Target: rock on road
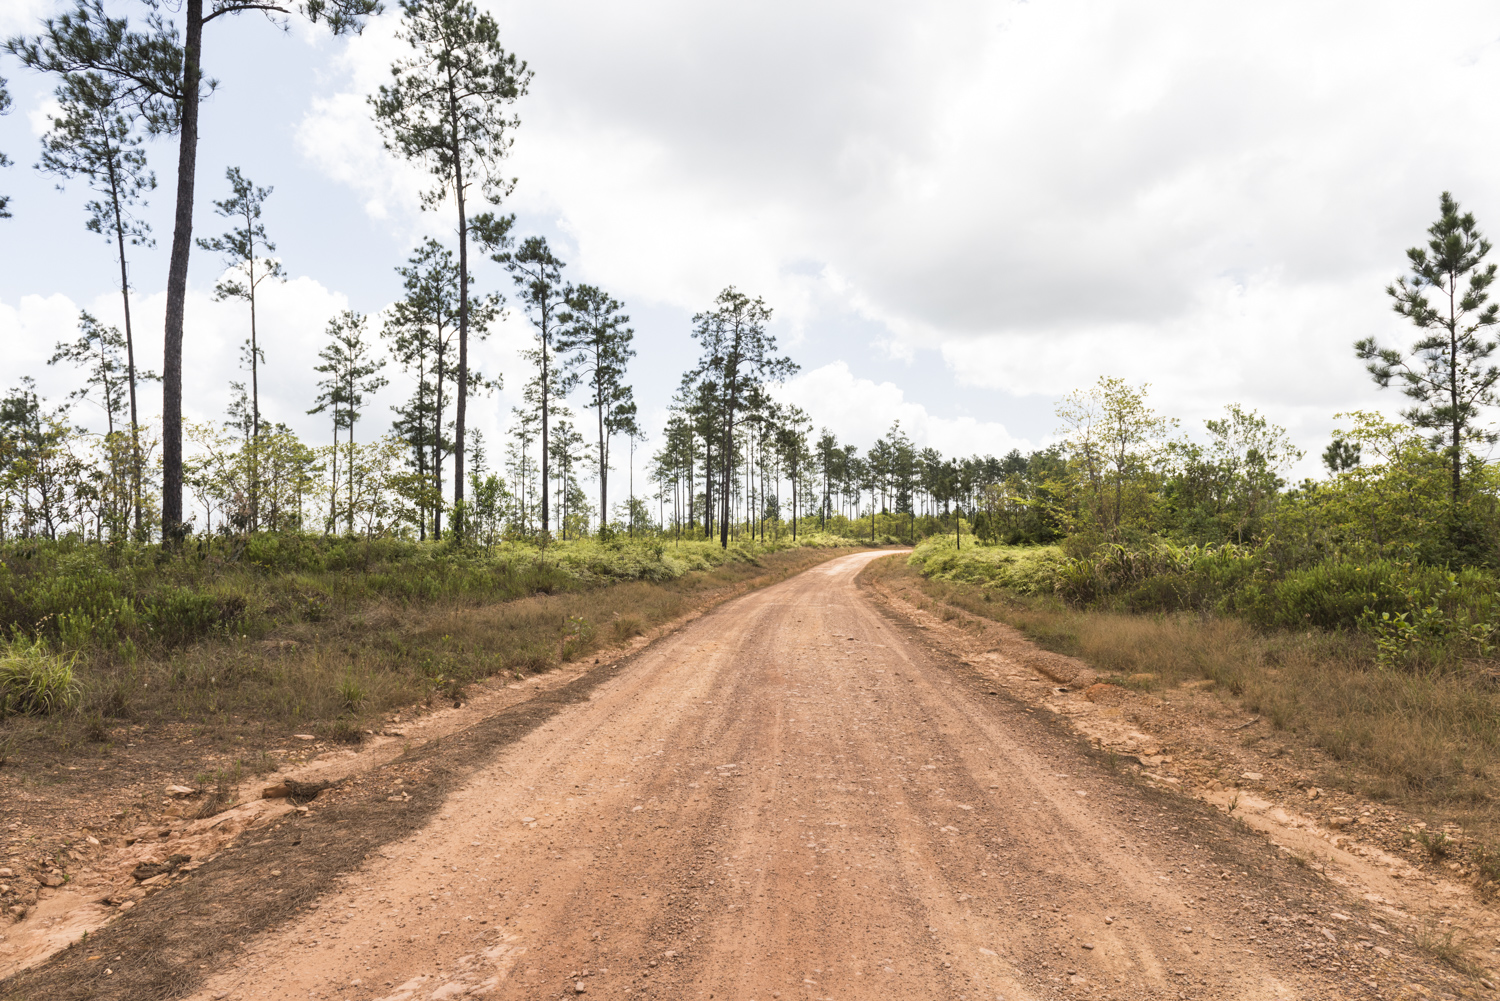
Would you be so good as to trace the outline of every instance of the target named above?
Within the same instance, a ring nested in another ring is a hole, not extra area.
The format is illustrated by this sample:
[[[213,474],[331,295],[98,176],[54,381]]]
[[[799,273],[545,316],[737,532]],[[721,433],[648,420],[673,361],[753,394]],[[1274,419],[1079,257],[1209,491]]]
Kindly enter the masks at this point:
[[[495,757],[418,835],[394,843],[338,884],[305,916],[249,942],[246,954],[208,981],[199,998],[331,997],[404,1001],[464,997],[742,999],[1300,998],[1353,996],[1337,972],[1300,965],[1256,938],[1256,900],[1290,892],[1272,880],[1266,842],[1152,792],[1093,758],[1061,725],[989,690],[981,676],[924,645],[920,631],[881,613],[854,581],[865,564],[886,552],[841,558],[727,604],[640,652],[620,674]]]

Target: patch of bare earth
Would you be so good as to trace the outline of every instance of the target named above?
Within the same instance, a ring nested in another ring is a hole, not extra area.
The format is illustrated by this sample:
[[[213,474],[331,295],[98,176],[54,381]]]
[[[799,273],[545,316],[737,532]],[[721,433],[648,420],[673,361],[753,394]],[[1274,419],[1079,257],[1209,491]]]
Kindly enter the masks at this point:
[[[1063,721],[1112,764],[1151,786],[1211,805],[1243,827],[1261,834],[1272,851],[1316,876],[1329,900],[1341,894],[1347,906],[1282,913],[1309,967],[1342,960],[1350,970],[1370,970],[1373,984],[1394,996],[1493,995],[1499,928],[1493,903],[1474,874],[1453,860],[1465,833],[1451,823],[1438,830],[1398,809],[1320,785],[1319,779],[1343,767],[1319,749],[1245,711],[1208,681],[1193,681],[1152,694],[1105,682],[1083,661],[1038,648],[1015,629],[931,600],[909,573],[884,567],[862,582],[885,608],[923,630],[938,645],[992,681],[999,690]],[[1228,888],[1238,874],[1222,866],[1217,878]],[[1424,977],[1409,976],[1413,962],[1424,968]]]
[[[1030,650],[932,616],[856,584],[875,552],[842,558],[722,605],[624,659],[497,710],[346,782],[257,829],[52,962],[4,983],[12,998],[301,998],[397,1001],[576,996],[623,998],[1259,999],[1458,996],[1480,987],[1432,958],[1398,920],[1408,904],[1370,900],[1358,885],[1339,883],[1212,803],[1182,794],[1175,744],[1130,721],[1139,755],[1173,754],[1139,771],[1080,733],[1091,713],[1065,711],[1072,685],[1034,673]]]
[[[517,682],[499,677],[471,686],[462,700],[413,705],[387,718],[358,745],[254,726],[206,729],[190,723],[123,724],[100,743],[37,742],[29,760],[0,767],[0,901],[0,997],[123,998],[179,996],[234,951],[247,935],[283,920],[321,892],[334,875],[361,863],[369,850],[423,823],[445,794],[481,759],[587,692],[627,657],[721,602],[832,557],[826,550],[792,550],[755,567],[704,575],[704,581],[664,585],[685,592],[668,604],[685,614],[587,657]],[[217,771],[232,782],[202,781]],[[36,970],[36,964],[61,952],[56,961]],[[260,767],[233,767],[249,759]],[[283,795],[289,784],[302,795]]]

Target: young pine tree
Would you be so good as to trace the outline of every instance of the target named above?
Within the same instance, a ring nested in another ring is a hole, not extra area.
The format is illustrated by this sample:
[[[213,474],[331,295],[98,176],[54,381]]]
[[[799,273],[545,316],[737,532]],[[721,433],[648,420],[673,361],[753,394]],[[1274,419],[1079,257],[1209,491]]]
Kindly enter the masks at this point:
[[[634,333],[620,303],[597,287],[585,284],[572,289],[566,300],[571,321],[558,338],[558,352],[571,354],[566,363],[567,367],[581,376],[596,418],[599,503],[602,530],[607,519],[610,440],[614,435],[634,433],[636,411],[632,388],[625,380],[626,365],[636,355],[632,344]]]
[[[1409,320],[1421,333],[1407,355],[1394,348],[1382,348],[1372,336],[1356,342],[1355,350],[1378,386],[1385,389],[1397,378],[1405,395],[1415,402],[1402,415],[1414,427],[1433,431],[1433,443],[1449,454],[1451,500],[1456,506],[1461,496],[1464,444],[1496,442],[1498,436],[1479,424],[1481,407],[1495,404],[1500,370],[1488,361],[1498,346],[1490,329],[1500,322],[1500,306],[1487,300],[1498,268],[1483,261],[1493,246],[1480,232],[1472,213],[1460,213],[1460,206],[1447,191],[1440,196],[1440,217],[1428,230],[1428,247],[1412,247],[1406,253],[1412,272],[1386,288],[1397,314]]]
[[[86,202],[87,229],[104,237],[116,246],[123,311],[125,362],[131,445],[131,482],[136,538],[144,538],[141,497],[142,474],[137,387],[141,379],[136,372],[127,247],[153,246],[149,225],[134,214],[135,208],[145,206],[145,194],[156,187],[155,175],[148,170],[142,136],[138,131],[139,116],[125,99],[121,82],[97,73],[67,73],[55,93],[60,108],[42,142],[43,149],[37,168],[65,179],[84,178],[97,197]]]
[[[265,362],[257,331],[257,295],[260,285],[266,281],[285,281],[285,275],[279,260],[270,256],[277,249],[268,237],[261,217],[264,203],[274,190],[268,187],[257,187],[235,166],[225,172],[231,188],[230,198],[213,202],[218,215],[231,221],[231,228],[221,235],[196,241],[202,249],[221,254],[229,271],[215,285],[215,300],[239,299],[248,303],[250,334],[242,346],[241,363],[251,374],[250,396],[250,438],[259,439],[261,421],[258,394],[258,368]]]
[[[327,330],[329,342],[319,354],[323,363],[314,368],[325,376],[318,384],[321,391],[309,414],[331,411],[334,435],[329,524],[331,530],[336,527],[338,478],[338,434],[343,429],[347,434],[350,473],[353,460],[354,427],[365,404],[365,398],[387,385],[387,380],[377,374],[386,362],[371,356],[369,343],[366,338],[366,317],[354,311],[345,311],[330,319]],[[354,531],[353,476],[346,474],[348,499],[347,510],[347,531]]]
[[[572,321],[567,307],[569,291],[562,282],[561,273],[564,263],[553,254],[544,237],[527,237],[516,250],[509,250],[509,220],[491,220],[484,237],[485,244],[494,249],[493,258],[510,272],[522,307],[535,329],[536,347],[525,355],[537,365],[535,405],[540,418],[541,465],[540,488],[541,527],[544,538],[551,527],[548,483],[551,477],[551,416],[555,408],[553,400],[569,391],[570,383],[558,378],[555,359],[559,338]]]

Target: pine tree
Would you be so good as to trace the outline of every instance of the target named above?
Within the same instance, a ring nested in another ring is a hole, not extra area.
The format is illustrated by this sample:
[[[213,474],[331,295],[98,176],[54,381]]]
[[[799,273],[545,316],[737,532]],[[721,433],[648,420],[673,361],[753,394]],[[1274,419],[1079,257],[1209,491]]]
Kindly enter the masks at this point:
[[[372,395],[387,384],[387,380],[377,374],[386,362],[371,356],[369,343],[366,339],[366,316],[347,310],[330,319],[327,330],[329,342],[318,355],[323,362],[314,369],[325,376],[318,384],[321,391],[308,414],[331,411],[334,433],[333,465],[331,484],[329,526],[336,527],[338,472],[338,431],[346,430],[352,474],[354,427],[365,404],[365,396]],[[348,498],[347,515],[347,530],[352,533],[354,528],[353,477],[346,474]]]
[[[183,520],[182,387],[182,351],[188,271],[191,250],[200,104],[216,83],[205,80],[202,72],[203,30],[209,22],[242,12],[301,14],[311,22],[324,22],[335,35],[361,30],[365,17],[380,11],[378,0],[214,0],[205,14],[205,0],[183,0],[180,10],[185,36],[152,9],[145,32],[131,31],[128,20],[107,17],[99,0],[79,0],[74,10],[44,21],[42,34],[33,38],[11,38],[5,48],[30,68],[57,73],[95,72],[120,86],[121,100],[134,106],[152,133],[179,135],[174,229],[167,282],[164,333],[162,533],[165,543],[179,544],[188,528]]]
[[[12,101],[6,86],[7,84],[6,78],[0,77],[0,115],[8,114]],[[10,218],[11,215],[8,210],[9,196],[0,195],[0,218]],[[10,166],[12,161],[0,150],[0,167]]]
[[[430,508],[434,538],[441,538],[442,465],[445,457],[455,455],[457,444],[447,432],[447,416],[453,395],[447,387],[458,380],[458,360],[455,355],[461,303],[459,290],[463,275],[451,251],[429,237],[396,272],[402,276],[404,296],[393,305],[381,332],[398,362],[417,379],[412,399],[398,408],[397,431],[412,449],[416,469],[431,480],[432,492],[422,503]],[[500,306],[498,295],[471,297],[469,303],[469,331],[477,341],[485,338]],[[491,385],[478,370],[469,370],[467,382],[481,389]],[[467,278],[471,289],[474,282],[472,274]]]
[[[1456,505],[1461,495],[1464,445],[1470,443],[1493,444],[1500,436],[1478,425],[1480,407],[1494,405],[1500,369],[1487,361],[1499,345],[1488,330],[1500,322],[1500,305],[1487,302],[1498,266],[1483,261],[1493,246],[1480,232],[1472,213],[1462,213],[1449,192],[1441,193],[1439,218],[1428,230],[1428,247],[1412,247],[1406,252],[1412,273],[1386,288],[1395,312],[1423,332],[1408,355],[1394,348],[1381,348],[1373,336],[1357,341],[1354,349],[1379,387],[1388,388],[1395,377],[1402,383],[1402,393],[1416,402],[1402,416],[1415,428],[1433,431],[1433,444],[1449,453],[1451,501]],[[1439,301],[1435,308],[1426,294],[1434,291]]]
[[[566,300],[571,321],[558,338],[558,353],[572,353],[565,366],[581,376],[596,416],[599,505],[602,529],[607,518],[610,439],[617,434],[634,434],[636,411],[632,388],[624,381],[626,364],[636,355],[632,343],[635,332],[628,325],[630,318],[622,312],[623,305],[596,287],[584,284],[572,289]]]
[[[137,374],[126,246],[153,246],[149,224],[135,216],[133,209],[145,206],[145,193],[156,188],[155,175],[147,169],[142,137],[137,130],[139,116],[125,100],[120,82],[97,73],[67,73],[55,93],[61,113],[50,118],[51,127],[42,139],[43,150],[37,168],[66,179],[82,177],[99,197],[86,202],[87,228],[116,244],[123,310],[125,362],[131,438],[131,480],[136,539],[145,538],[141,500],[143,459],[140,446],[137,386],[148,378]]]
[[[734,436],[742,417],[759,407],[767,385],[784,381],[799,369],[789,358],[777,356],[776,338],[765,329],[772,311],[760,298],[753,300],[729,286],[716,298],[714,310],[695,315],[693,337],[699,342],[701,354],[697,365],[684,377],[704,391],[702,402],[710,411],[720,437],[720,543],[727,549],[731,519],[730,502],[732,480],[735,475]]]
[[[527,388],[534,385],[536,390],[535,406],[540,419],[541,465],[540,487],[541,529],[545,539],[551,528],[549,497],[551,428],[552,401],[571,390],[572,379],[558,377],[554,360],[559,339],[572,321],[568,309],[569,290],[562,282],[561,273],[564,263],[553,254],[544,237],[527,237],[516,250],[508,249],[510,219],[491,219],[482,228],[484,243],[494,250],[493,259],[510,271],[522,307],[535,329],[536,347],[524,355],[537,366],[537,374]]]
[[[258,394],[258,370],[264,359],[257,328],[257,293],[261,284],[267,280],[286,281],[279,259],[268,256],[277,249],[268,237],[261,219],[264,202],[273,192],[272,188],[257,187],[235,166],[225,172],[232,191],[228,199],[212,202],[218,215],[232,221],[231,229],[214,238],[198,238],[197,243],[202,249],[221,254],[228,271],[215,285],[215,300],[243,299],[249,307],[250,332],[242,347],[240,364],[252,373],[249,398],[250,438],[259,439],[261,422]]]
[[[392,65],[392,82],[369,99],[388,149],[427,166],[437,183],[422,196],[423,209],[438,209],[451,195],[457,211],[458,257],[458,348],[453,491],[456,512],[461,512],[465,485],[464,465],[467,419],[470,317],[468,199],[471,186],[495,203],[512,190],[514,182],[499,176],[499,166],[508,153],[520,119],[503,111],[525,92],[532,73],[500,44],[498,22],[487,12],[480,13],[469,0],[399,0],[405,21],[399,37],[409,44],[414,54]]]

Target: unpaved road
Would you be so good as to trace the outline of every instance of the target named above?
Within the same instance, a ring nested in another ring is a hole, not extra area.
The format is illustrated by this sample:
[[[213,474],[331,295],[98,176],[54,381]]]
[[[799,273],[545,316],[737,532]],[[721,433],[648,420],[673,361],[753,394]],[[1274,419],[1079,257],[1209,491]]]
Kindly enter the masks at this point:
[[[250,941],[235,965],[212,975],[198,997],[390,999],[599,997],[713,999],[1343,998],[1375,995],[1348,965],[1269,942],[1261,917],[1315,899],[1322,913],[1341,902],[1257,837],[1200,804],[1152,791],[1089,753],[1062,725],[996,693],[977,672],[932,651],[919,630],[879,612],[854,582],[872,552],[839,559],[725,605],[642,652],[618,675],[498,754],[416,835],[390,843],[292,923]]]

